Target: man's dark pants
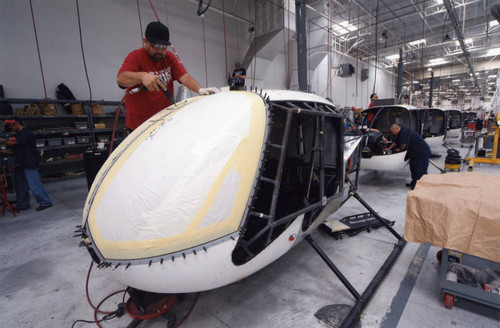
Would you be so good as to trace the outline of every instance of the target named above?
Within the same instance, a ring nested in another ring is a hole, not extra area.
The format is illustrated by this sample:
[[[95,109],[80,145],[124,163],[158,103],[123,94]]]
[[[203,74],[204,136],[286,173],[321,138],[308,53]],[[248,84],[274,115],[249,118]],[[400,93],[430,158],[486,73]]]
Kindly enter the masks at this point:
[[[428,173],[429,157],[427,156],[423,156],[419,157],[411,157],[409,163],[412,181],[411,182],[411,189],[414,189],[416,183],[423,175]]]

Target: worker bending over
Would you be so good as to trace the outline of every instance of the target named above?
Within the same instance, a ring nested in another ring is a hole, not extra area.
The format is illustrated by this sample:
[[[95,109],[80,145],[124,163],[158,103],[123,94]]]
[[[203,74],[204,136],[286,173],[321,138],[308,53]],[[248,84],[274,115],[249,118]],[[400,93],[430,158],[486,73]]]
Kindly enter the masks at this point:
[[[431,151],[429,146],[419,134],[409,128],[400,126],[399,124],[391,124],[390,129],[391,133],[396,137],[393,144],[386,149],[390,150],[395,147],[397,152],[407,150],[405,160],[409,159],[409,163],[412,180],[410,184],[405,184],[413,190],[415,187],[416,183],[423,175],[428,173],[428,168]]]

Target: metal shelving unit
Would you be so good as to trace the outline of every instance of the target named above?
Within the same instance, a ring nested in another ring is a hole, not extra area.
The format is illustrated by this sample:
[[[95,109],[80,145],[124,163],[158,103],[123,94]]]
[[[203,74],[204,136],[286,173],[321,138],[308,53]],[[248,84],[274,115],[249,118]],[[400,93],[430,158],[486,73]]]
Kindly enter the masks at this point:
[[[0,115],[0,122],[15,116],[22,120],[25,126],[34,132],[37,142],[37,148],[40,152],[41,158],[39,170],[42,177],[81,171],[85,171],[83,156],[85,151],[98,148],[99,139],[109,139],[113,131],[112,127],[115,119],[115,111],[120,102],[114,101],[97,101],[79,100],[73,101],[48,99],[14,98],[0,98],[0,102],[10,102],[13,106],[46,103],[54,103],[61,113],[63,103],[81,103],[86,115],[73,115],[64,113],[57,115],[14,115]],[[121,114],[118,121],[116,136],[119,142],[125,136],[124,123],[125,115]],[[91,103],[101,104],[112,110],[102,115],[92,115]],[[94,123],[106,123],[106,128],[99,129],[95,128]],[[72,144],[65,144],[65,141]],[[109,144],[108,140],[105,145]],[[81,138],[87,136],[89,138]]]

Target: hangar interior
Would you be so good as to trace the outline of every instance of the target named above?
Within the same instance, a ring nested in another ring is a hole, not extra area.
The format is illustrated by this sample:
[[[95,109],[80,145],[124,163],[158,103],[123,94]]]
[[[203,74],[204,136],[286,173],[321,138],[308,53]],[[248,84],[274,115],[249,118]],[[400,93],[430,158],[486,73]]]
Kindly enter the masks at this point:
[[[177,54],[191,76],[203,87],[215,87],[229,92],[228,79],[237,61],[247,70],[246,89],[258,92],[263,89],[300,90],[328,99],[339,115],[346,109],[367,109],[371,93],[377,93],[380,99],[421,108],[437,107],[442,109],[474,112],[477,118],[490,117],[494,127],[500,107],[498,85],[500,81],[500,3],[489,0],[411,0],[407,2],[392,0],[216,0],[208,1],[186,0],[88,0],[84,1],[40,0],[18,1],[0,1],[0,49],[1,102],[8,101],[15,107],[39,102],[46,98],[56,99],[56,88],[62,83],[69,87],[77,100],[89,104],[100,100],[104,106],[103,115],[112,118],[125,92],[117,86],[116,77],[126,55],[132,50],[142,47],[145,28],[149,22],[158,20],[168,26],[172,45],[169,49]],[[3,184],[3,214],[0,219],[1,257],[0,280],[2,319],[4,327],[81,327],[97,325],[113,327],[339,327],[357,299],[307,242],[303,241],[275,261],[250,276],[228,285],[198,293],[181,293],[167,314],[139,322],[127,314],[96,315],[87,300],[113,313],[127,298],[123,292],[127,286],[109,277],[109,268],[90,268],[91,258],[77,236],[89,190],[85,169],[71,167],[59,175],[55,167],[42,176],[44,185],[53,202],[52,208],[35,212],[35,199],[31,198],[32,208],[15,214],[5,207],[7,202],[16,203],[12,186]],[[358,327],[500,327],[499,303],[488,304],[460,295],[450,300],[440,286],[443,279],[437,254],[442,248],[426,243],[408,242],[352,325]],[[312,230],[311,236],[359,294],[368,288],[397,242],[389,230],[382,226],[350,235],[333,236],[322,229]],[[392,222],[391,228],[404,235],[410,169],[364,170],[362,160],[360,170],[348,176],[356,180],[358,194],[382,217]],[[464,145],[463,123],[460,137],[442,139],[442,146],[433,147],[429,175],[455,174],[446,170],[446,157],[452,147],[462,159],[472,156],[482,139],[478,137]],[[327,219],[338,220],[367,211],[358,200],[350,198]],[[30,117],[28,127],[58,124],[65,114],[62,101],[56,103],[58,118]],[[327,194],[338,194],[341,183],[342,158],[329,154],[336,163]],[[340,150],[341,123],[329,124],[325,134],[336,152]],[[491,162],[474,164],[473,172],[498,177],[500,171],[493,158]],[[291,181],[287,188],[308,188],[300,175],[295,175],[290,164],[284,174]],[[288,214],[297,210],[296,193],[291,193],[276,212]],[[175,82],[174,95],[179,102],[198,95]],[[96,131],[90,131],[90,148],[101,147],[102,143]],[[89,107],[79,120],[94,125]],[[9,182],[8,163],[2,160],[3,181]],[[273,190],[262,188],[263,199],[274,197]],[[286,117],[277,115],[278,131],[285,125]],[[304,30],[300,30],[297,12],[303,13]],[[237,254],[236,262],[246,262],[244,254]],[[467,165],[462,161],[459,172],[467,172]],[[273,161],[278,162],[278,150],[273,150]],[[313,193],[311,199],[319,202],[322,198]],[[492,271],[498,275],[498,263],[494,263]],[[303,126],[294,122],[293,131]],[[474,191],[463,189],[462,196]],[[196,272],[201,280],[205,272]],[[305,132],[307,141],[314,139]]]

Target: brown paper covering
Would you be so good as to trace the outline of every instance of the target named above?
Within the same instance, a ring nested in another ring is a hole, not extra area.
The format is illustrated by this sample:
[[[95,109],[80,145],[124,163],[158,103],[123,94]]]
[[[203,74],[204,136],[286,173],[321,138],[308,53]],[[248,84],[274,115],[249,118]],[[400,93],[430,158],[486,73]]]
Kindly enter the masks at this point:
[[[485,175],[475,172],[459,172],[436,175],[424,175],[418,182],[415,189],[408,194],[407,198],[406,217],[404,237],[407,241],[421,243],[429,242],[433,246],[446,248],[487,259],[496,262],[500,262],[500,175]]]

